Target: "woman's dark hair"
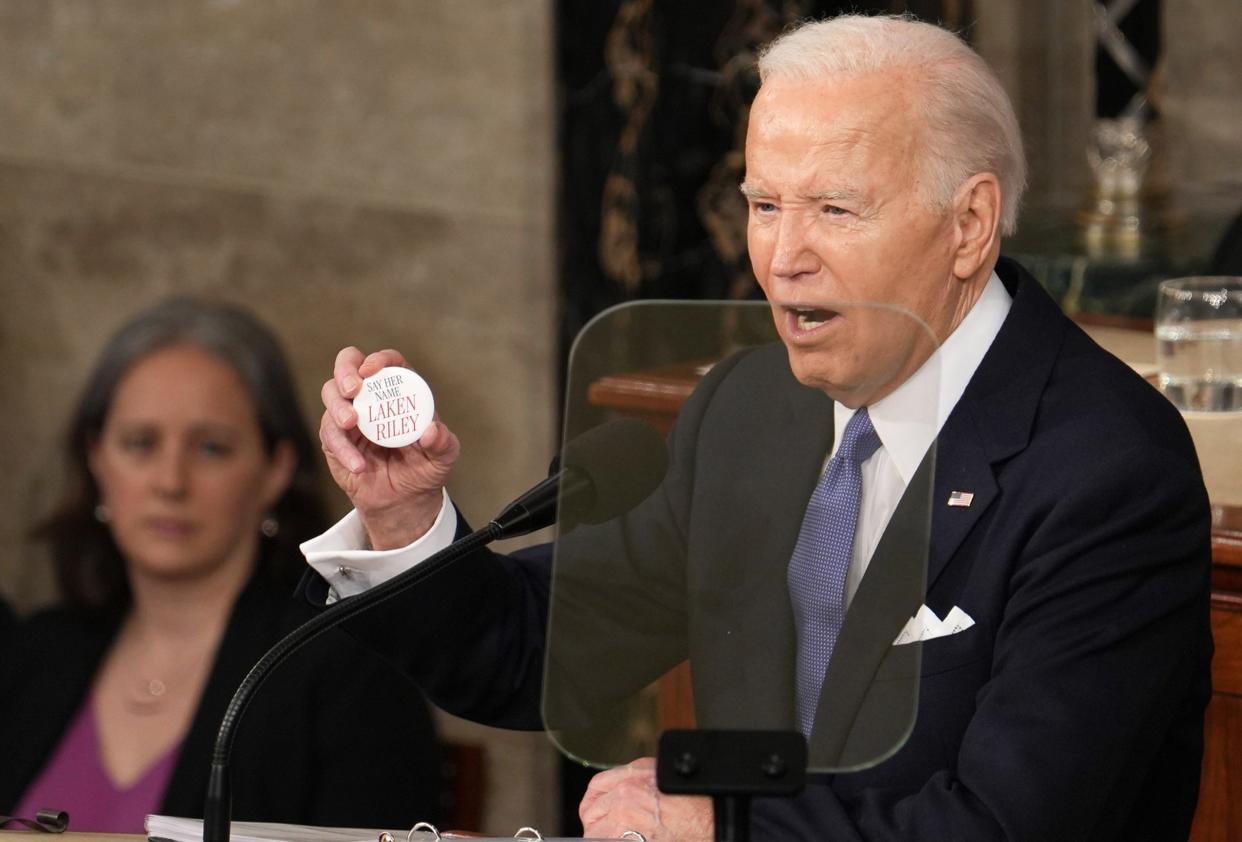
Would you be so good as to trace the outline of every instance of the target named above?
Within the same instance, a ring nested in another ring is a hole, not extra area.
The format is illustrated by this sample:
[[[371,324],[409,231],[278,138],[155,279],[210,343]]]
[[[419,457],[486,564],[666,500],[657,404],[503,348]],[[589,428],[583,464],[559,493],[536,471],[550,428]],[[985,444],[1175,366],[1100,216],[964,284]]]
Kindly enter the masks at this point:
[[[316,455],[299,406],[288,363],[277,339],[254,315],[237,306],[217,301],[181,297],[168,299],[136,315],[111,338],[100,355],[82,393],[67,431],[68,485],[57,510],[34,531],[34,536],[49,541],[62,598],[73,606],[100,611],[120,610],[129,604],[129,589],[123,559],[108,527],[95,516],[101,495],[87,464],[90,448],[100,435],[118,385],[135,364],[165,347],[196,345],[230,365],[240,377],[256,409],[266,451],[271,454],[279,441],[289,442],[296,455],[296,469],[288,489],[270,511],[280,527],[273,537],[262,537],[258,564],[278,579],[290,578],[300,568],[298,544],[326,528],[326,516],[316,488]]]

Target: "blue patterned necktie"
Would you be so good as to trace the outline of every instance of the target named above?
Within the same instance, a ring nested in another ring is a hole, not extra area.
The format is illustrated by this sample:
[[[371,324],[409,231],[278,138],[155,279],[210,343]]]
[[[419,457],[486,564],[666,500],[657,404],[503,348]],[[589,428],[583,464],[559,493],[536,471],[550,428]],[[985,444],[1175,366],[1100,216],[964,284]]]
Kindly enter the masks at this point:
[[[865,407],[858,410],[847,424],[837,453],[830,459],[809,501],[787,575],[797,634],[796,703],[800,729],[810,737],[825,673],[844,619],[845,609],[844,598],[847,575],[851,562],[862,491],[861,465],[881,445]]]

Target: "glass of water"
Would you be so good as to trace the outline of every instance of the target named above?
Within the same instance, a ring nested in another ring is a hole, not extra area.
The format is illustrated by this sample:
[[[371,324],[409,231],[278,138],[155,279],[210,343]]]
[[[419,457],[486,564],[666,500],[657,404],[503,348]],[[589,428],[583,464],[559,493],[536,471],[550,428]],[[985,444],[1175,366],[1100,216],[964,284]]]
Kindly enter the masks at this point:
[[[1242,277],[1184,277],[1165,281],[1159,285],[1156,319],[1157,357],[1160,389],[1180,409],[1186,411],[1242,411]]]

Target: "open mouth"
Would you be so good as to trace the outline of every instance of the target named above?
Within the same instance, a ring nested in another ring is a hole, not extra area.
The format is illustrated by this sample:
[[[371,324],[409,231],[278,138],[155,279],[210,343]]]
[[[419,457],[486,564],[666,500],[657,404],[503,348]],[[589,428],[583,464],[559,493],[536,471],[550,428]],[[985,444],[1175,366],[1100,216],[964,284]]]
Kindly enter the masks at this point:
[[[837,311],[827,309],[787,306],[785,309],[792,319],[799,333],[813,331],[830,321],[838,315]]]

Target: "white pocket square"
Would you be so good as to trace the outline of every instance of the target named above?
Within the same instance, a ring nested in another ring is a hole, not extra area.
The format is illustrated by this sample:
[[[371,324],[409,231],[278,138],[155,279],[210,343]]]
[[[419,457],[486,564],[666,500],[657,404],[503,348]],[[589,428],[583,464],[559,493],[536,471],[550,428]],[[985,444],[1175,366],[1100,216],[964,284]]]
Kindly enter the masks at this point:
[[[957,606],[953,607],[942,620],[924,603],[918,611],[905,625],[893,643],[894,646],[929,640],[962,632],[974,625],[974,620]]]

